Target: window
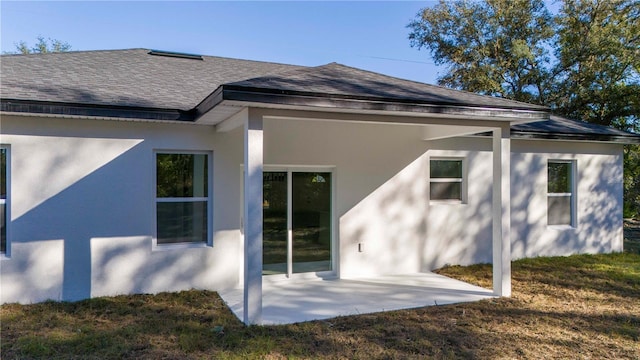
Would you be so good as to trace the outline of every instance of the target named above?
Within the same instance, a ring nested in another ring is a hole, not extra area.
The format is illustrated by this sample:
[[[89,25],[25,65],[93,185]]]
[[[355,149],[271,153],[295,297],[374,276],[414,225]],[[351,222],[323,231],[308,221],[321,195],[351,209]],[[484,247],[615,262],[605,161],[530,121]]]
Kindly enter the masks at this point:
[[[0,254],[7,254],[7,225],[9,222],[8,200],[7,198],[9,194],[8,188],[8,169],[9,161],[8,147],[2,146],[0,149]]]
[[[209,193],[209,154],[197,153],[156,153],[156,221],[157,245],[183,243],[207,243],[209,236],[210,200]]]
[[[452,200],[462,202],[463,198],[464,185],[463,178],[463,159],[432,159],[430,162],[430,199],[439,201],[448,200]]]
[[[574,163],[570,161],[548,161],[548,225],[566,225],[573,226],[573,220],[575,212],[574,207],[574,199],[575,195],[574,186]]]

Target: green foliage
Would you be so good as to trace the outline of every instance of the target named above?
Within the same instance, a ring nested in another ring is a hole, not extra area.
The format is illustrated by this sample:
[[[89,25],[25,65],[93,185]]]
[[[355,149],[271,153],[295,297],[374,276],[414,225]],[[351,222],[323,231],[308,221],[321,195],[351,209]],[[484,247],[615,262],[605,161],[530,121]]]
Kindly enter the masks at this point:
[[[436,64],[449,66],[449,72],[438,80],[441,85],[489,95],[499,96],[523,101],[538,102],[537,94],[542,93],[544,69],[541,65],[548,59],[547,45],[553,34],[553,26],[552,17],[541,0],[495,0],[472,2],[461,0],[452,2],[441,0],[435,7],[423,9],[420,17],[409,24],[412,31],[409,38],[413,47],[430,49]]]
[[[551,106],[556,113],[572,118],[628,130],[638,130],[640,106],[640,8],[636,0],[566,0],[557,15],[552,16],[542,0],[488,0],[471,2],[462,0],[452,2],[441,0],[437,5],[422,10],[417,19],[409,24],[411,46],[429,49],[436,64],[449,66],[449,71],[437,81],[442,85],[480,93]]]
[[[434,6],[423,9],[409,25],[411,46],[429,50],[437,65],[448,65],[448,72],[438,79],[438,84],[464,90],[549,106],[557,115],[640,133],[640,7],[637,0],[565,0],[557,14],[551,15],[542,0],[509,0],[453,1],[441,0]],[[638,146],[625,148],[625,214],[640,216]]]
[[[556,82],[551,103],[556,111],[570,118],[581,119],[598,124],[617,127],[626,130],[632,130],[638,123],[640,112],[640,16],[640,5],[634,0],[566,0],[559,15],[555,19],[558,31],[558,39],[555,46],[558,62],[555,66]]]
[[[628,218],[635,217],[640,219],[640,145],[627,145],[624,150],[624,195],[625,199],[624,204],[624,216]]]
[[[50,38],[46,39],[42,36],[38,36],[36,44],[31,48],[25,41],[21,41],[15,44],[16,49],[16,53],[20,54],[43,53],[60,52],[64,52],[71,51],[71,45],[66,42],[56,39],[52,39]]]

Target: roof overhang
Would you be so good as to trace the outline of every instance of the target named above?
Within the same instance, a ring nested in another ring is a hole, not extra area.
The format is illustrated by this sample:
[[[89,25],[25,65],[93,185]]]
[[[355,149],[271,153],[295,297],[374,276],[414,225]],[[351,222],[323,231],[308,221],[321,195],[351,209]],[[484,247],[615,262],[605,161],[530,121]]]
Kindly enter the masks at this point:
[[[195,110],[184,111],[184,110],[109,105],[53,102],[13,99],[0,99],[0,112],[7,114],[34,115],[88,118],[113,119],[125,120],[129,119],[153,121],[164,121],[193,122],[195,119]]]
[[[222,85],[200,103],[195,109],[196,122],[204,124],[217,124],[245,107],[276,109],[299,110],[377,115],[406,116],[411,123],[424,123],[417,118],[471,119],[478,120],[504,121],[515,124],[545,120],[549,119],[549,112],[538,107],[534,108],[496,108],[463,104],[423,102],[411,100],[385,99],[381,98],[289,91],[275,91],[268,89],[250,88]]]
[[[640,144],[640,135],[630,134],[628,136],[603,134],[576,134],[560,133],[542,132],[515,130],[511,129],[511,138],[537,140],[537,139],[546,140],[577,141],[583,141],[605,142],[627,144],[629,145],[634,144]]]
[[[471,135],[484,135],[478,125],[480,120],[485,130],[499,123],[520,124],[548,120],[549,112],[538,110],[490,108],[483,107],[457,106],[446,104],[426,104],[383,101],[376,99],[317,97],[312,94],[285,94],[245,92],[234,89],[225,90],[223,85],[192,110],[168,109],[91,104],[51,102],[15,99],[0,99],[0,113],[10,115],[139,121],[168,122],[208,125],[215,125],[224,131],[237,127],[237,114],[248,108],[256,108],[263,109],[267,117],[303,118],[313,120],[333,120],[338,121],[433,125],[438,126],[426,130],[425,135],[430,138]],[[568,133],[511,129],[511,137],[515,139],[606,142],[625,144],[640,144],[640,134],[621,135],[585,133]],[[445,130],[445,126],[456,127]]]

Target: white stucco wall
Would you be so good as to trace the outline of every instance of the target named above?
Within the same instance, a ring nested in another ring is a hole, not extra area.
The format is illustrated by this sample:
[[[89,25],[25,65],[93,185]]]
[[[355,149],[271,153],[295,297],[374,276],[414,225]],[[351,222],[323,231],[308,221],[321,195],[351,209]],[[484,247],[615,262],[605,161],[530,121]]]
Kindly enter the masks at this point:
[[[512,149],[512,259],[537,256],[568,255],[578,253],[592,253],[619,252],[623,250],[623,225],[622,221],[623,183],[623,164],[622,146],[617,144],[541,141],[514,141]],[[547,164],[548,160],[573,160],[577,166],[577,187],[576,191],[577,209],[575,228],[546,226],[547,214]]]
[[[428,251],[425,265],[421,270],[426,271],[441,267],[448,264],[457,264],[464,265],[478,263],[487,263],[492,261],[492,164],[491,139],[468,138],[461,141],[457,139],[449,139],[430,142],[430,148],[426,162],[431,158],[462,158],[465,162],[466,191],[464,203],[453,203],[430,201],[426,216],[428,225],[426,239]]]
[[[418,248],[423,243],[426,226],[425,212],[427,198],[423,157],[427,149],[427,143],[421,140],[422,132],[418,126],[283,120],[265,121],[265,164],[318,165],[329,165],[334,166],[337,231],[339,237],[337,266],[341,277],[347,277],[394,272],[415,272],[421,267],[421,257]],[[364,252],[358,252],[358,243],[364,243]]]
[[[335,165],[336,187],[336,211],[339,239],[338,264],[340,277],[353,277],[380,274],[427,271],[449,264],[487,263],[492,261],[492,156],[490,139],[474,138],[455,138],[431,141],[422,140],[422,131],[419,126],[275,120],[265,122],[265,164]],[[622,251],[622,145],[615,144],[528,140],[512,140],[511,172],[512,240],[512,258]],[[549,159],[576,160],[578,181],[577,194],[577,223],[575,228],[547,227],[547,163]],[[466,201],[461,204],[429,201],[429,158],[464,158],[466,163],[467,188]],[[358,243],[364,243],[364,251],[358,252]]]
[[[47,299],[64,300],[128,293],[150,293],[196,288],[217,290],[237,286],[241,280],[242,248],[240,233],[240,198],[242,151],[242,129],[219,134],[210,126],[2,116],[0,143],[11,146],[11,191],[10,256],[0,260],[0,302],[35,302]],[[334,176],[335,266],[341,277],[426,271],[448,264],[491,262],[491,201],[492,161],[490,139],[471,138],[424,141],[420,126],[268,119],[264,123],[264,165],[331,166]],[[618,251],[622,250],[622,149],[621,145],[550,141],[512,140],[512,257]],[[152,246],[154,206],[153,152],[157,150],[213,151],[213,247],[164,250]],[[577,162],[579,180],[577,193],[578,225],[574,230],[546,227],[546,164],[549,159],[571,159]],[[429,159],[433,157],[462,157],[467,160],[468,192],[464,204],[429,202]]]
[[[512,260],[525,257],[567,255],[580,253],[622,252],[622,194],[623,190],[622,165],[622,145],[617,144],[530,140],[512,140],[511,171],[511,246]],[[444,248],[445,252],[436,257],[430,256],[430,269],[449,264],[491,263],[491,157],[489,140],[466,138],[465,140],[449,139],[431,142],[430,156],[453,156],[466,157],[468,165],[468,202],[464,204],[445,204],[431,203],[428,213],[428,232],[427,241],[433,249]],[[576,217],[576,227],[547,226],[547,164],[549,160],[574,160],[577,166]]]
[[[11,221],[9,225],[9,256],[0,261],[1,302],[35,302],[45,300],[74,300],[90,297],[128,293],[152,293],[197,288],[226,288],[235,286],[238,281],[238,257],[228,256],[239,252],[239,203],[236,199],[239,192],[239,167],[242,141],[239,132],[218,136],[212,127],[187,125],[2,116],[1,144],[10,144],[11,158]],[[214,170],[213,247],[164,250],[152,246],[152,237],[155,231],[154,211],[155,205],[154,150],[212,150]]]

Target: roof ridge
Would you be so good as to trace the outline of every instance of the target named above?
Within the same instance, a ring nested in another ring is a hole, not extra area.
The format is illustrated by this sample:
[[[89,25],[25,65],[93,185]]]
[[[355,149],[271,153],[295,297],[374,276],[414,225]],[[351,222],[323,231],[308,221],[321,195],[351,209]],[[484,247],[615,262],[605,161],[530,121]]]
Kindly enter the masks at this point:
[[[262,61],[258,60],[246,59],[230,57],[223,56],[209,55],[199,55],[205,58],[213,58],[220,59],[235,60],[254,63],[264,64],[281,65],[294,67],[299,68],[310,68],[309,66],[301,65],[286,63],[270,61]]]
[[[33,53],[27,54],[20,54],[22,53],[14,54],[12,53],[0,54],[2,56],[12,57],[17,56],[37,56],[60,55],[70,55],[82,53],[105,53],[110,52],[115,53],[119,53],[131,51],[145,51],[143,52],[157,51],[176,52],[174,51],[138,47],[136,48],[114,49],[82,50],[74,50],[62,52]],[[282,65],[301,68],[311,68],[308,66],[270,61],[264,61],[223,56],[200,54],[193,54],[198,55],[204,58],[234,60],[253,63],[262,64]]]
[[[27,54],[17,53],[6,53],[0,55],[2,56],[36,56],[59,55],[71,54],[86,53],[93,53],[116,52],[121,52],[139,50],[150,51],[150,49],[140,48],[129,48],[125,49],[108,49],[86,50],[73,50],[61,52],[32,53]]]
[[[250,78],[223,84],[222,85],[228,86],[248,81],[253,81],[255,80],[268,78],[276,76],[281,76],[293,73],[302,72],[314,69],[316,69],[329,64],[327,64],[316,66],[312,66],[294,65],[274,63],[269,63],[271,64],[292,66],[292,68],[272,73]],[[260,61],[255,61],[259,63],[265,63]]]

